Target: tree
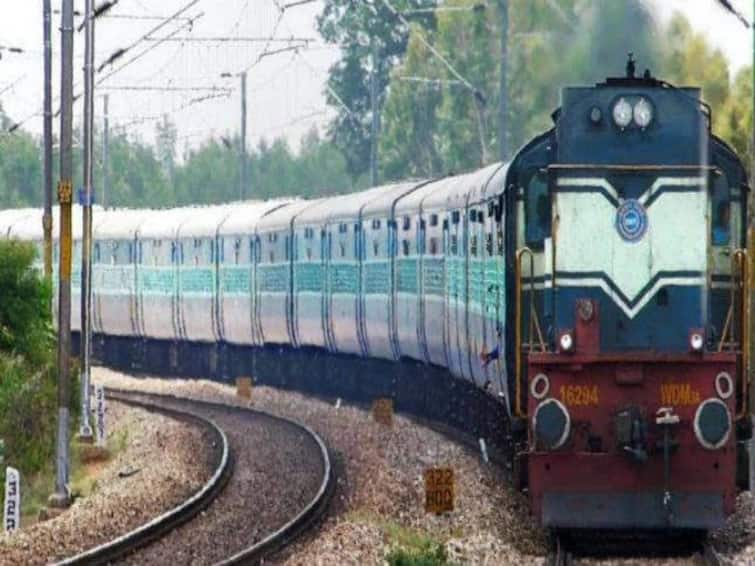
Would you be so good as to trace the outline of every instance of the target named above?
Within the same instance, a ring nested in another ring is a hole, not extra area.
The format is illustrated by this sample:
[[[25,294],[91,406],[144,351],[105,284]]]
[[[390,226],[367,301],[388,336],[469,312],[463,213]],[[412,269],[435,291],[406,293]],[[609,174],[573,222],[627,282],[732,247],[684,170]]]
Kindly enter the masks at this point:
[[[347,163],[342,153],[331,143],[321,138],[315,126],[304,136],[296,163],[297,172],[296,183],[299,188],[296,194],[307,197],[314,197],[351,192],[354,188],[347,171]]]
[[[714,108],[714,124],[717,124],[715,132],[732,145],[742,161],[749,169],[751,165],[749,156],[751,152],[753,119],[752,96],[752,68],[748,67],[738,71],[731,88],[729,97],[720,109]]]
[[[383,175],[393,179],[419,174],[423,176],[471,169],[490,162],[497,154],[497,110],[500,102],[499,65],[500,46],[504,33],[500,26],[499,4],[488,3],[483,11],[476,9],[474,0],[448,0],[443,6],[463,9],[438,13],[434,31],[416,25],[412,28],[405,58],[392,74],[383,120],[384,128],[381,143]],[[550,0],[546,2],[509,2],[509,26],[505,38],[509,45],[508,83],[507,146],[516,148],[552,125],[550,115],[558,105],[560,89],[564,85],[593,83],[606,77],[623,74],[627,51],[633,51],[641,64],[656,67],[662,59],[656,27],[641,1],[586,3],[575,0]],[[458,78],[428,50],[420,36],[430,41],[443,56],[484,98],[483,105],[469,88],[454,82]],[[401,84],[401,75],[412,75],[441,80],[431,92],[431,85]],[[631,17],[632,26],[623,25]]]
[[[156,145],[157,157],[161,165],[166,178],[172,182],[175,174],[175,161],[177,138],[177,130],[175,125],[169,118],[166,113],[156,125]]]
[[[390,71],[399,61],[406,49],[409,31],[389,6],[401,11],[435,6],[435,0],[377,0],[373,2],[355,2],[351,0],[325,0],[323,12],[318,19],[318,29],[327,42],[339,45],[343,54],[342,58],[332,66],[329,73],[327,100],[338,112],[328,130],[328,136],[343,153],[353,182],[357,180],[369,167],[371,113],[369,79],[373,68],[372,55],[373,44],[377,50],[377,78],[379,98],[382,102],[388,84]],[[434,18],[431,12],[410,16],[428,29],[433,28]]]
[[[203,143],[199,149],[190,152],[186,155],[184,165],[177,170],[175,180],[175,192],[177,200],[180,204],[229,202],[238,199],[239,176],[238,155],[233,148],[238,147],[237,143],[229,142],[227,146],[216,140],[212,139]],[[260,198],[253,184],[255,191],[254,198]]]

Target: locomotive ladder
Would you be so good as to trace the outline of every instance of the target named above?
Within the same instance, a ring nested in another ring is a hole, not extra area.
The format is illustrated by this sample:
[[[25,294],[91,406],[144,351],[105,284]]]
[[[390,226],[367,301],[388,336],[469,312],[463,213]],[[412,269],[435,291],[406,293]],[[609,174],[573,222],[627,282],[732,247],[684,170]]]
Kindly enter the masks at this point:
[[[737,352],[741,357],[741,369],[742,377],[741,381],[742,395],[741,409],[736,418],[746,417],[748,413],[749,389],[750,332],[751,314],[750,296],[751,290],[749,257],[747,249],[736,249],[732,255],[732,269],[730,302],[724,326],[718,346],[718,352],[729,351]]]
[[[522,407],[522,391],[526,377],[526,373],[523,369],[522,356],[524,352],[528,353],[537,351],[546,352],[547,348],[542,331],[534,300],[535,288],[534,255],[531,249],[526,246],[517,251],[516,258],[516,272],[515,276],[516,290],[516,315],[515,338],[515,368],[516,388],[515,413],[517,417],[526,418],[526,411]],[[526,340],[523,336],[522,319],[523,314],[522,301],[523,279],[523,261],[525,256],[529,256],[529,279],[528,302],[529,313]]]

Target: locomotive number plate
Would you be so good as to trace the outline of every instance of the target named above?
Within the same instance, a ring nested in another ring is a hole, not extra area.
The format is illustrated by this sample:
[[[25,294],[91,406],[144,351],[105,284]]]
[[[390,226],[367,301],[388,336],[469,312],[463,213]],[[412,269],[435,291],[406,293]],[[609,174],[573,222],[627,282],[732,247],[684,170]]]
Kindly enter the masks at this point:
[[[701,400],[700,392],[692,387],[691,383],[667,383],[661,385],[660,393],[661,401],[661,405],[666,406],[683,406],[698,405]]]
[[[599,391],[597,385],[562,385],[559,390],[561,401],[568,406],[599,406]]]

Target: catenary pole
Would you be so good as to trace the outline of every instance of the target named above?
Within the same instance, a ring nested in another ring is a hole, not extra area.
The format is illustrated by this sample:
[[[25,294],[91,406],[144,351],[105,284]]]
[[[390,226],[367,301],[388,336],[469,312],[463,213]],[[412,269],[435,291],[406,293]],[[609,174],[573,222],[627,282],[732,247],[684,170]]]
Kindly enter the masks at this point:
[[[103,178],[102,185],[102,192],[101,199],[103,208],[107,205],[106,199],[108,193],[110,177],[109,165],[109,95],[105,94],[103,97],[103,115],[104,119],[103,132],[103,169],[102,174]]]
[[[379,166],[378,159],[379,117],[378,90],[378,73],[379,55],[377,43],[373,41],[372,48],[372,70],[370,80],[370,96],[372,120],[371,123],[371,145],[370,160],[371,186],[377,186],[379,181],[378,166]]]
[[[508,157],[507,122],[508,106],[508,93],[507,86],[508,64],[508,29],[509,25],[508,8],[508,0],[499,0],[500,23],[501,31],[499,93],[498,140],[499,138],[499,158],[503,163]]]
[[[240,200],[246,199],[247,183],[247,145],[246,141],[247,129],[247,72],[245,71],[240,74],[241,78],[241,113],[240,136],[240,191],[239,196]]]
[[[85,0],[85,11],[84,120],[83,189],[81,197],[83,231],[81,261],[81,320],[80,349],[81,369],[80,376],[82,412],[79,433],[79,440],[90,443],[93,439],[93,432],[90,422],[90,380],[91,358],[91,306],[92,290],[91,286],[92,264],[92,232],[93,172],[94,81],[94,25],[94,0]]]
[[[53,178],[52,161],[53,157],[52,148],[52,54],[51,21],[51,0],[43,0],[43,25],[44,47],[44,100],[43,123],[44,156],[43,160],[44,174],[44,206],[43,223],[44,245],[44,273],[46,278],[51,279],[53,270],[52,259],[52,196]]]
[[[58,371],[58,419],[56,449],[56,472],[55,491],[49,500],[53,506],[64,507],[70,505],[70,497],[68,489],[69,465],[69,440],[70,412],[69,408],[70,390],[70,344],[72,237],[72,201],[73,195],[72,180],[73,67],[74,20],[73,15],[73,0],[62,0],[61,37],[61,115],[60,138],[60,178],[58,184],[58,200],[60,209],[58,319],[57,367]]]

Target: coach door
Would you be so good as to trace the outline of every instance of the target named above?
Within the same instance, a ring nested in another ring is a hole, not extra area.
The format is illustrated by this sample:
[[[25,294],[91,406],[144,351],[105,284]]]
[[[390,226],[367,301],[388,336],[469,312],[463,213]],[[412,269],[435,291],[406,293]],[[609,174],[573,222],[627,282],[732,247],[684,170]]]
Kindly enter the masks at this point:
[[[503,354],[505,341],[505,274],[504,219],[502,198],[495,198],[488,201],[486,206],[484,254],[485,270],[484,311],[485,342],[480,352],[480,356],[486,382],[492,390],[506,394],[505,361]]]

